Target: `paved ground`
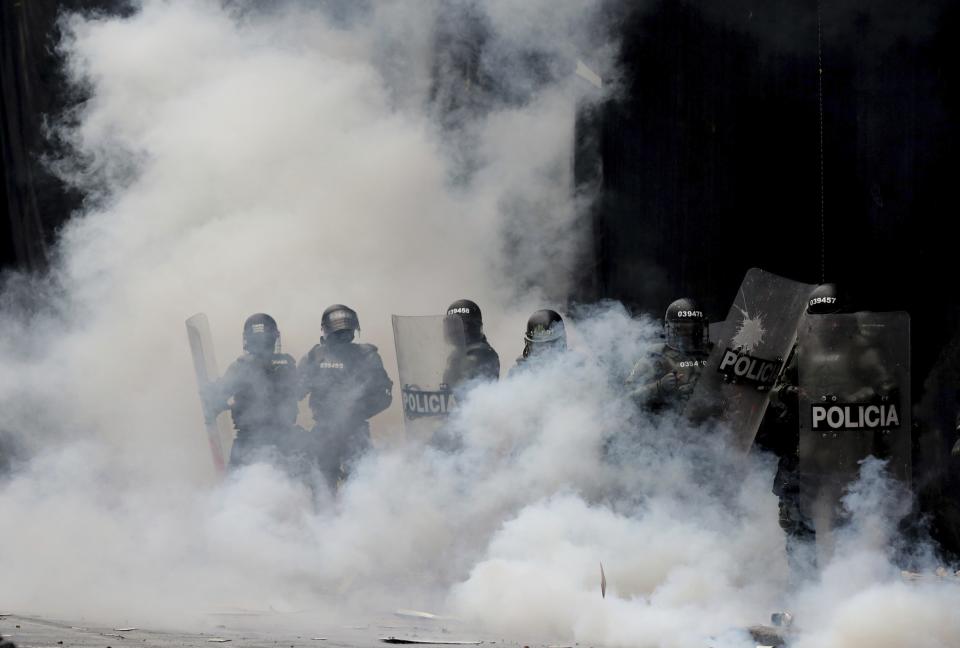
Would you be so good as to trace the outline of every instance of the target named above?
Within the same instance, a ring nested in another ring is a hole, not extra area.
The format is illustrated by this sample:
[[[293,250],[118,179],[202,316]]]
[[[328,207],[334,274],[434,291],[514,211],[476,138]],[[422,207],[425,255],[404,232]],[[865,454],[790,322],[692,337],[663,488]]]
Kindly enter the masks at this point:
[[[459,628],[457,624],[441,620],[421,619],[399,615],[389,615],[379,621],[360,626],[333,626],[319,627],[311,634],[284,630],[282,619],[273,617],[259,619],[250,614],[233,614],[211,615],[214,620],[214,630],[203,633],[173,632],[153,629],[98,625],[3,613],[0,617],[0,632],[4,640],[14,642],[18,648],[183,648],[212,648],[217,645],[240,648],[385,648],[392,645],[382,640],[393,638],[399,642],[440,642],[494,645],[498,648],[562,648],[543,644],[529,644],[482,636]]]

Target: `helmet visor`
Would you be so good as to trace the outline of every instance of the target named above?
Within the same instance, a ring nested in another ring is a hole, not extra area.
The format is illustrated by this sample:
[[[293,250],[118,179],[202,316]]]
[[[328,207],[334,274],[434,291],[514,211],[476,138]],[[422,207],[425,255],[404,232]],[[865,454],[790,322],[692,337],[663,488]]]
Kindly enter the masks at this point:
[[[279,341],[279,336],[275,331],[254,330],[247,333],[244,337],[244,349],[250,353],[259,354],[265,354],[277,352]]]
[[[667,329],[667,340],[668,346],[681,351],[697,351],[703,348],[705,341],[705,327],[703,323],[699,322],[683,322],[669,323]]]
[[[359,322],[355,313],[350,310],[344,309],[342,310],[336,310],[326,315],[322,322],[322,329],[325,334],[343,330],[350,330],[354,331],[359,330]]]
[[[466,345],[466,333],[464,321],[459,315],[446,315],[443,320],[443,330],[444,338],[448,344],[457,347],[462,347]]]

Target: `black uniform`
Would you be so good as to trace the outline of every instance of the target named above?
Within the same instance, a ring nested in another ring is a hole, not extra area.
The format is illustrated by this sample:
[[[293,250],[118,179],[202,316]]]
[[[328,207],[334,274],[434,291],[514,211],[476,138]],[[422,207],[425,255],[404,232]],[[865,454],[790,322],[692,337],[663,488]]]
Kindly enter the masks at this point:
[[[297,417],[298,381],[295,360],[289,355],[277,352],[279,333],[273,319],[266,315],[258,314],[248,318],[244,328],[244,354],[229,366],[223,377],[206,388],[204,392],[205,413],[210,419],[226,409],[231,410],[236,436],[230,455],[230,466],[235,466],[255,460],[267,447],[286,452]]]
[[[386,372],[376,346],[352,342],[354,331],[360,328],[354,312],[346,307],[337,304],[324,314],[324,338],[303,357],[298,366],[301,382],[301,397],[307,396],[315,424],[312,433],[313,453],[332,487],[349,474],[350,464],[371,446],[368,419],[386,409],[392,403],[392,382]],[[353,314],[353,318],[336,316],[344,310]]]
[[[500,370],[499,356],[484,337],[463,347],[454,349],[448,357],[443,376],[443,382],[452,390],[463,384],[479,379],[490,381],[495,381],[499,378]]]
[[[448,308],[444,320],[444,333],[446,341],[452,348],[447,359],[442,381],[450,390],[456,390],[459,386],[478,379],[490,381],[499,380],[500,368],[499,356],[487,341],[482,329],[482,316],[478,305],[470,300],[462,299],[452,303]]]
[[[710,355],[710,346],[706,343],[700,350],[682,351],[665,345],[652,358],[653,370],[649,374],[652,378],[644,382],[640,382],[640,377],[647,373],[643,362],[636,365],[626,380],[629,395],[639,405],[657,412],[669,407],[680,409],[692,393],[695,385]]]
[[[796,584],[803,580],[803,573],[807,566],[815,564],[815,528],[809,513],[810,507],[809,495],[813,485],[811,477],[803,475],[799,469],[799,439],[800,427],[799,414],[797,350],[795,346],[778,381],[771,390],[769,407],[755,439],[757,447],[772,453],[778,458],[777,472],[774,479],[772,491],[778,498],[779,510],[779,523],[785,534],[786,553],[792,581]]]
[[[647,362],[641,361],[637,363],[626,380],[628,393],[639,406],[655,411],[660,411],[668,407],[680,409],[692,393],[698,379],[709,357],[712,346],[708,338],[708,323],[702,312],[691,298],[681,298],[669,304],[664,317],[664,334],[667,342],[652,358],[653,372],[646,371]],[[647,381],[640,382],[643,375],[652,376]]]
[[[787,558],[792,580],[795,584],[803,581],[803,572],[807,565],[815,566],[816,556],[813,546],[816,534],[810,511],[809,493],[813,490],[813,478],[802,474],[799,469],[799,445],[800,437],[798,348],[795,344],[770,395],[769,406],[755,440],[758,447],[774,454],[779,459],[772,490],[779,500],[779,523],[785,534]],[[836,286],[832,284],[822,284],[813,290],[808,298],[807,317],[838,312],[839,302]]]
[[[918,432],[917,454],[914,466],[914,486],[922,512],[930,521],[930,532],[948,562],[956,562],[960,556],[960,330],[944,348],[924,384],[922,397],[914,411]]]

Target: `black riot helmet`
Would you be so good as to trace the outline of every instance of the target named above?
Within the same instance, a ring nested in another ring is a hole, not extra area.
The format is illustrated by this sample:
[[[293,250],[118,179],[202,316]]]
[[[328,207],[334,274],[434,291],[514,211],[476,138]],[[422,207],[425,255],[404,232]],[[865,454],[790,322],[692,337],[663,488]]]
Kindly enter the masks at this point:
[[[561,350],[566,349],[566,338],[565,327],[562,317],[555,310],[543,309],[533,313],[528,320],[524,336],[525,344],[522,357],[526,357],[541,349],[555,348]]]
[[[667,308],[664,318],[664,329],[667,347],[682,352],[699,352],[704,350],[709,336],[708,321],[694,300],[687,298],[682,298],[674,301]]]
[[[832,283],[825,283],[819,285],[812,290],[809,296],[806,312],[813,315],[819,315],[836,313],[840,311],[841,307],[841,303],[836,285]]]
[[[243,348],[246,352],[257,355],[272,354],[279,351],[279,345],[280,335],[277,323],[271,316],[264,313],[257,313],[247,318],[243,326]]]
[[[325,342],[351,342],[356,331],[360,330],[359,320],[356,312],[349,307],[342,304],[334,304],[325,309],[321,318],[321,327]]]
[[[449,305],[443,321],[444,335],[448,343],[455,346],[463,346],[477,341],[483,338],[482,327],[482,316],[479,306],[473,301],[466,299],[460,299]]]

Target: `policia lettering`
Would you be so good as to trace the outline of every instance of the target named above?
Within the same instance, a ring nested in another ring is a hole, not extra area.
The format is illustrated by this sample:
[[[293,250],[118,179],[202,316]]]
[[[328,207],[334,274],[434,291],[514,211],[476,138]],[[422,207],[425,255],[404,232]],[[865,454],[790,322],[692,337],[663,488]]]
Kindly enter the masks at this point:
[[[413,385],[404,385],[401,390],[405,415],[409,419],[424,417],[445,416],[456,408],[456,400],[452,392],[443,388],[439,391],[427,391]]]
[[[751,356],[746,353],[727,348],[718,367],[718,372],[731,382],[751,384],[762,387],[772,387],[780,371],[782,362],[778,360],[774,361]]]
[[[851,404],[811,404],[812,430],[817,432],[832,431],[890,430],[900,428],[900,417],[896,404],[879,404],[855,403]]]

